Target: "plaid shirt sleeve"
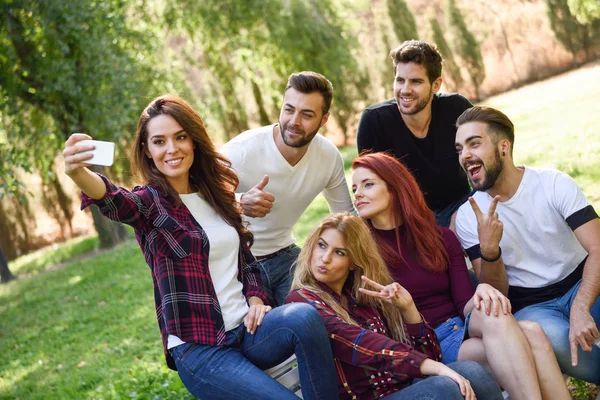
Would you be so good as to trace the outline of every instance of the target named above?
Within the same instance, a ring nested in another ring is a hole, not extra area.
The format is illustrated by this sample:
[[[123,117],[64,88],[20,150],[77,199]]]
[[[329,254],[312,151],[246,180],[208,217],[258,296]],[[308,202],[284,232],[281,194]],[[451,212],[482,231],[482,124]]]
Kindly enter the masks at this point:
[[[101,174],[97,174],[104,182],[106,186],[106,192],[103,198],[98,200],[92,199],[82,192],[81,195],[82,199],[81,208],[82,210],[92,204],[96,204],[103,215],[112,220],[130,225],[134,228],[141,228],[149,214],[149,212],[140,195],[136,193],[136,188],[131,192],[123,188],[118,187]]]
[[[257,261],[246,246],[242,245],[240,251],[240,260],[242,271],[242,277],[241,281],[243,285],[243,291],[247,300],[251,297],[259,297],[265,305],[268,305],[267,296],[262,281],[260,272],[257,266]]]
[[[316,308],[322,317],[329,335],[334,357],[348,364],[378,371],[386,371],[396,376],[399,381],[405,381],[424,377],[420,371],[420,365],[427,357],[437,359],[439,352],[439,346],[434,330],[425,323],[406,326],[407,330],[414,344],[424,352],[417,351],[413,346],[395,341],[381,333],[376,333],[362,327],[350,324],[344,320],[329,307],[316,295],[306,290],[297,290],[288,295],[287,302],[306,302]]]

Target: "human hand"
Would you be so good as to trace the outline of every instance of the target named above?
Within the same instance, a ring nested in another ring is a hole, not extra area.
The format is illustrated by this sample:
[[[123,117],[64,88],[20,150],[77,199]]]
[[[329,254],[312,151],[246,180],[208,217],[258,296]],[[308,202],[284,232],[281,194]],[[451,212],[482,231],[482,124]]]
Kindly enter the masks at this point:
[[[266,216],[270,211],[276,198],[270,193],[263,190],[268,183],[270,178],[266,174],[261,181],[255,186],[246,192],[242,194],[240,201],[242,205],[243,214],[249,217],[261,218]]]
[[[499,252],[499,245],[503,232],[503,224],[499,219],[496,209],[500,196],[495,196],[491,203],[487,213],[482,212],[473,197],[469,197],[469,202],[475,214],[478,225],[478,236],[480,244],[480,248],[481,254],[490,259],[495,258]]]
[[[255,333],[257,328],[261,325],[265,315],[270,311],[271,311],[272,307],[267,305],[261,304],[254,304],[249,306],[250,307],[248,312],[244,318],[244,324],[246,328],[248,333],[253,334]]]
[[[83,153],[94,149],[94,145],[76,145],[82,140],[89,140],[93,139],[89,135],[81,133],[73,133],[67,140],[65,143],[65,147],[63,151],[63,157],[65,165],[65,173],[70,176],[82,167],[87,167],[92,165],[84,162],[94,156],[90,153]]]
[[[577,367],[578,361],[578,345],[580,345],[583,351],[590,352],[592,351],[592,347],[599,336],[599,331],[588,309],[573,304],[570,313],[570,322],[569,337],[572,365]]]
[[[509,299],[500,292],[500,291],[488,284],[482,283],[477,286],[473,299],[474,306],[477,310],[481,310],[483,305],[483,309],[488,316],[492,310],[495,316],[499,315],[500,308],[506,316],[511,312],[511,305]]]
[[[412,306],[414,306],[414,302],[409,292],[397,282],[384,286],[370,279],[363,275],[361,278],[363,282],[371,286],[377,290],[375,291],[368,290],[364,288],[359,288],[360,292],[368,296],[380,298],[394,305],[403,312],[407,310]]]
[[[424,375],[437,376],[444,376],[449,378],[459,385],[462,396],[467,400],[476,400],[476,396],[468,380],[458,373],[445,365],[431,359],[425,359],[420,366],[421,373]]]

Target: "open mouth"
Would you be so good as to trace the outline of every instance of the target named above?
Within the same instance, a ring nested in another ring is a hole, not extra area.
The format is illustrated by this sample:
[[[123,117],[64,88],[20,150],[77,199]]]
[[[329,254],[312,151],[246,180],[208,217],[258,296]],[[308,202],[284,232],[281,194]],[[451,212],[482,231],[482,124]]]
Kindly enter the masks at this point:
[[[166,161],[165,162],[166,164],[170,166],[176,166],[182,163],[183,158],[176,158],[178,159],[174,159]]]
[[[417,100],[416,98],[412,97],[401,97],[400,99],[402,104],[406,106],[408,106],[410,105]]]
[[[474,163],[466,166],[466,169],[468,173],[468,176],[472,179],[476,178],[482,172],[483,166],[482,164],[478,163]]]

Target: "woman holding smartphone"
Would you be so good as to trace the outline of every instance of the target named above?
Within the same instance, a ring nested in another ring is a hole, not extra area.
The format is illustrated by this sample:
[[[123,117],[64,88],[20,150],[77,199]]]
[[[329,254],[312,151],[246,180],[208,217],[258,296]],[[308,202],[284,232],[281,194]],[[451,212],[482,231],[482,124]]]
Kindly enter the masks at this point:
[[[82,191],[82,208],[95,203],[106,217],[132,226],[152,275],[156,312],[168,366],[177,370],[185,386],[194,396],[207,399],[293,399],[297,397],[261,370],[280,364],[295,352],[297,358],[303,396],[307,399],[336,399],[335,370],[326,331],[318,313],[309,305],[291,305],[273,309],[268,305],[255,260],[249,250],[253,237],[243,224],[234,193],[238,181],[227,160],[217,152],[207,133],[202,118],[186,103],[177,97],[166,95],[154,99],[141,114],[132,150],[132,168],[144,184],[129,191],[114,185],[106,178],[87,169],[93,145],[78,145],[79,141],[92,139],[87,134],[73,134],[67,141],[63,152],[66,172]]]

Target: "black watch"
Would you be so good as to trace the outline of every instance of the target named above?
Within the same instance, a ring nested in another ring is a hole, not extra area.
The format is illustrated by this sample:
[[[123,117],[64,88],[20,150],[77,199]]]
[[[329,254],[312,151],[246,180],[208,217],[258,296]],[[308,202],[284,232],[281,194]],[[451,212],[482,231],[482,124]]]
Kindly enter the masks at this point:
[[[501,247],[499,247],[499,251],[497,256],[493,258],[488,258],[483,255],[480,250],[480,255],[481,259],[487,262],[494,262],[498,261],[501,257],[502,256],[502,252]]]

